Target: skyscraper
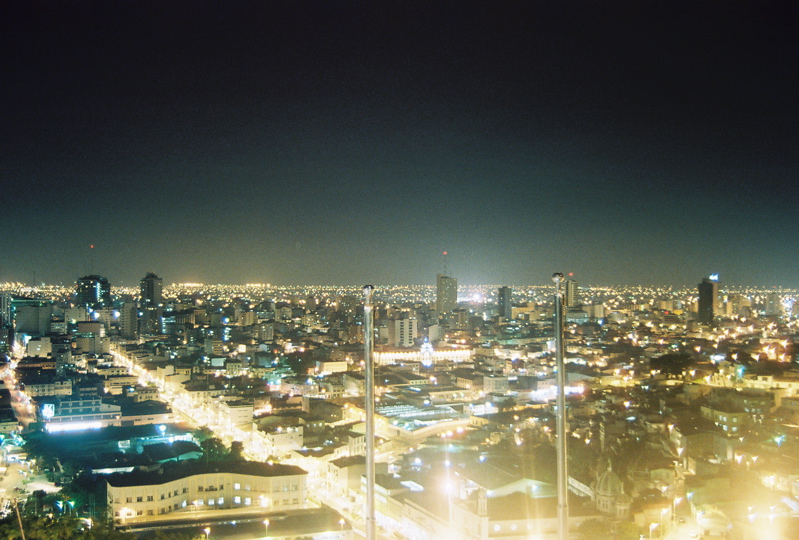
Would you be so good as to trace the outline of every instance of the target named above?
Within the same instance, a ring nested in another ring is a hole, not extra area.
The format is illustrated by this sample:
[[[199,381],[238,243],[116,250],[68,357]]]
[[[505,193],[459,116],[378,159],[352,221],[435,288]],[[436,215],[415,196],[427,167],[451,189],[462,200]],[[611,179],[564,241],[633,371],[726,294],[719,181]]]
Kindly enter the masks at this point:
[[[573,307],[578,305],[579,301],[579,289],[576,280],[568,279],[565,283],[565,298],[564,305],[567,307]]]
[[[436,303],[436,310],[441,314],[449,313],[455,309],[457,305],[457,279],[443,274],[437,274]]]
[[[141,318],[139,322],[139,330],[142,334],[155,335],[162,333],[163,313],[162,279],[152,272],[148,272],[144,278],[140,281],[141,305]]]
[[[699,322],[707,324],[712,324],[715,316],[718,310],[718,275],[712,275],[707,278],[703,278],[702,282],[698,285],[698,292],[699,296],[698,303],[698,318]]]
[[[77,305],[93,307],[109,307],[112,305],[110,289],[110,284],[106,278],[98,275],[89,275],[77,279],[76,298]]]
[[[162,288],[162,279],[150,271],[140,282],[141,300],[141,307],[158,307],[163,303]]]
[[[511,317],[511,303],[512,289],[506,285],[498,289],[497,307],[498,315],[501,319],[509,320]]]

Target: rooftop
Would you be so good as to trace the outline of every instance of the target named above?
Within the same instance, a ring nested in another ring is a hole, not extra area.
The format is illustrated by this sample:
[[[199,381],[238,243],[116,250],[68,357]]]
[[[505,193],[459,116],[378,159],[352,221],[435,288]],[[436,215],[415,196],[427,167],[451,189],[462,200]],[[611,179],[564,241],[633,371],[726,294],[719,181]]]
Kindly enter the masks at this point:
[[[195,460],[179,463],[170,463],[169,467],[150,472],[140,471],[109,476],[107,480],[112,487],[125,487],[134,486],[157,485],[188,477],[202,474],[225,473],[234,473],[246,475],[268,477],[303,475],[308,474],[305,470],[297,466],[281,464],[271,464],[246,461],[232,462],[215,462],[207,463],[201,460]]]

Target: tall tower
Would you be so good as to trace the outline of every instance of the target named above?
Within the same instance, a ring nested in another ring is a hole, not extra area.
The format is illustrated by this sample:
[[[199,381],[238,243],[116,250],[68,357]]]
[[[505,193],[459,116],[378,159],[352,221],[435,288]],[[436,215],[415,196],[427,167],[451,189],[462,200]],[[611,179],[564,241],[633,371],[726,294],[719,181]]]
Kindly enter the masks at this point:
[[[77,279],[76,296],[76,301],[77,305],[93,307],[107,307],[112,305],[110,289],[110,284],[107,278],[96,275],[89,275]]]
[[[142,307],[157,307],[163,304],[162,287],[162,279],[150,271],[140,282],[141,302]]]
[[[498,289],[497,308],[499,318],[507,320],[511,319],[511,303],[512,289],[506,285]]]
[[[162,286],[162,279],[152,272],[148,272],[144,278],[140,281],[141,303],[141,318],[139,322],[139,330],[141,334],[156,335],[162,332],[163,305]]]
[[[579,289],[576,280],[569,279],[565,281],[565,294],[564,303],[566,307],[573,307],[578,305],[579,301]]]
[[[437,274],[436,289],[436,310],[442,314],[452,312],[457,306],[457,279],[443,274]]]
[[[718,301],[718,275],[714,274],[707,278],[703,278],[702,282],[698,286],[698,292],[699,296],[698,303],[698,318],[699,322],[707,324],[712,324],[717,311]]]

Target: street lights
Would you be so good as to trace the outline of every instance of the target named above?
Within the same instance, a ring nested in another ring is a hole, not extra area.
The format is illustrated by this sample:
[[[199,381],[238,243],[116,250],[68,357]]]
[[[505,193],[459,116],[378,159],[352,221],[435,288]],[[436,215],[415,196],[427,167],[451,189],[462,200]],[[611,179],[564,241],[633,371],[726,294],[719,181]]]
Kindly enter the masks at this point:
[[[205,532],[206,540],[207,540],[211,537],[210,536],[211,529],[207,527],[203,529],[204,534]]]
[[[269,519],[265,519],[263,522],[263,523],[265,527],[265,538],[268,538],[268,529],[270,524],[270,520]]]
[[[678,504],[682,501],[683,497],[675,497],[673,500],[672,522],[676,525],[677,521],[677,508]]]

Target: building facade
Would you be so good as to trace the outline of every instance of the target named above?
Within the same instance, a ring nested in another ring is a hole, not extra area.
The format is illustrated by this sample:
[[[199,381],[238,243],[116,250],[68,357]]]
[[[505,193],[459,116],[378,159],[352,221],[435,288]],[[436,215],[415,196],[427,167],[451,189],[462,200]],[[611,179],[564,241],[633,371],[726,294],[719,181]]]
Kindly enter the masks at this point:
[[[457,305],[457,279],[443,274],[438,274],[436,282],[436,309],[440,314],[449,313],[455,309]]]
[[[156,516],[174,513],[187,513],[199,510],[233,510],[255,506],[268,510],[285,510],[302,508],[307,500],[306,483],[307,471],[291,465],[250,462],[204,464],[198,460],[151,472],[138,472],[108,476],[107,481],[108,509],[110,517],[116,522],[122,524],[143,522]]]

